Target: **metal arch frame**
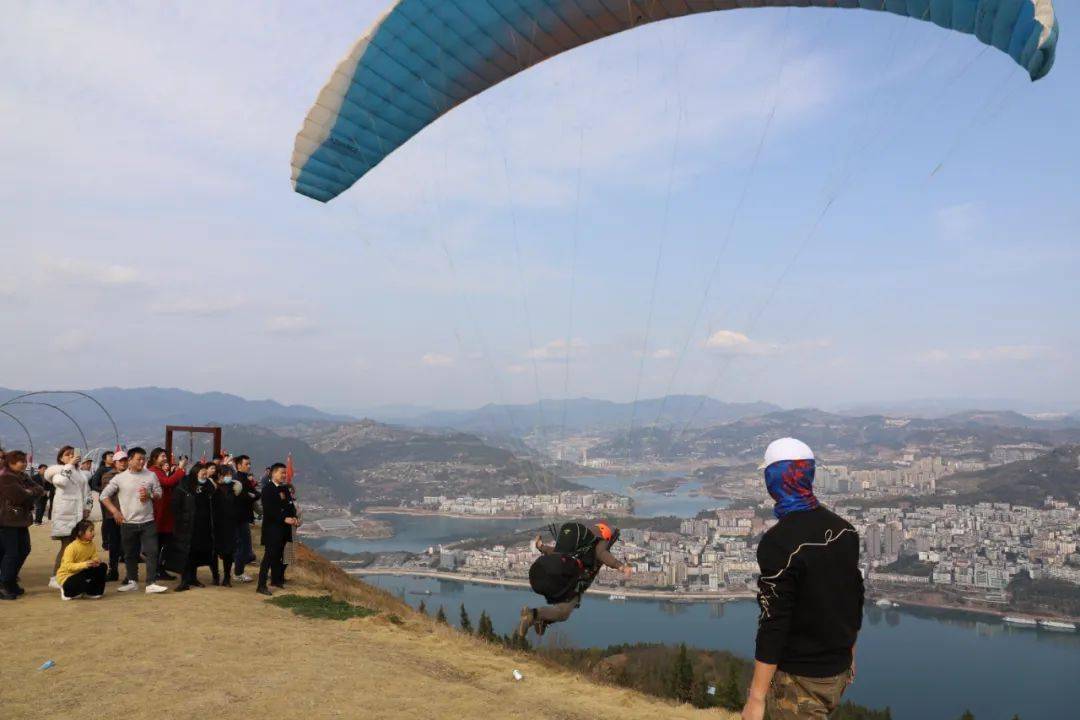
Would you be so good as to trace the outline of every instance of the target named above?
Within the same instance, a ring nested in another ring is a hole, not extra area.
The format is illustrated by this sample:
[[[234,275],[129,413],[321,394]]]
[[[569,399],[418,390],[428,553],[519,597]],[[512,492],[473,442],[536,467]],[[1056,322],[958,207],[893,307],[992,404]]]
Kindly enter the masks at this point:
[[[20,426],[26,435],[30,451],[30,456],[34,457],[34,450],[32,437],[28,429],[22,421],[15,415],[3,409],[3,405],[0,405],[0,413],[7,416]]]
[[[7,406],[28,397],[52,394],[61,394],[76,395],[88,399],[98,407],[110,422],[114,433],[115,442],[117,446],[121,446],[118,427],[114,419],[102,403],[91,395],[82,391],[70,390],[41,390],[20,394],[0,404],[0,408]]]
[[[3,406],[12,405],[37,406],[45,406],[51,408],[64,415],[75,427],[82,441],[82,447],[84,452],[89,452],[90,448],[86,437],[81,427],[75,418],[58,406],[42,401],[9,401]]]

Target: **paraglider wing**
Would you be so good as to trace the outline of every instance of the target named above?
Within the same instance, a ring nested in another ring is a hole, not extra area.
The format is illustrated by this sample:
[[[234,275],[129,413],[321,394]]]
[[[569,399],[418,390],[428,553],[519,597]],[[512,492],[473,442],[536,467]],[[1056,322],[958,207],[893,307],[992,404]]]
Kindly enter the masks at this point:
[[[561,52],[646,23],[702,12],[763,7],[798,7],[859,8],[891,12],[971,35],[1013,57],[1036,81],[1051,70],[1058,31],[1052,0],[397,0],[352,49],[320,92],[297,137],[292,158],[292,180],[295,191],[324,202],[336,197],[422,129],[453,108],[507,78]]]

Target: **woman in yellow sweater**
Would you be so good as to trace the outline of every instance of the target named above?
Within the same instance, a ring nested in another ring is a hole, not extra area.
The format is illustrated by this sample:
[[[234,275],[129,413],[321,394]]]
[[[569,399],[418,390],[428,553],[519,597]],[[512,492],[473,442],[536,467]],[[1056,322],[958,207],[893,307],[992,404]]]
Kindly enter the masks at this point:
[[[84,596],[91,599],[99,599],[104,593],[107,566],[99,559],[98,549],[94,541],[95,531],[93,521],[83,520],[76,525],[74,533],[75,540],[65,548],[56,577],[61,587],[61,599],[69,600]]]

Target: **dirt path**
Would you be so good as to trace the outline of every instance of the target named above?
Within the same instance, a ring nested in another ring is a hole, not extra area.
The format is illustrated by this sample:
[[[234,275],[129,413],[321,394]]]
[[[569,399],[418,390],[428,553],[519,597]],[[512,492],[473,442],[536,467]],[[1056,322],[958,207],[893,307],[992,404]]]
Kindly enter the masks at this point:
[[[632,692],[596,684],[434,624],[385,593],[356,582],[318,557],[302,558],[290,572],[290,593],[326,593],[382,609],[381,615],[342,622],[301,618],[268,603],[249,586],[196,589],[184,594],[116,593],[111,583],[104,599],[63,601],[46,586],[56,546],[43,529],[32,529],[34,549],[21,575],[28,594],[17,602],[0,602],[0,718],[7,720],[95,717],[156,720],[195,718],[416,718],[537,718],[587,720],[613,715],[623,720],[666,718],[727,718],[728,714],[675,706]],[[51,658],[57,666],[44,672],[37,668]],[[515,682],[510,671],[520,669],[526,680]],[[393,613],[405,621],[400,626],[388,619]]]

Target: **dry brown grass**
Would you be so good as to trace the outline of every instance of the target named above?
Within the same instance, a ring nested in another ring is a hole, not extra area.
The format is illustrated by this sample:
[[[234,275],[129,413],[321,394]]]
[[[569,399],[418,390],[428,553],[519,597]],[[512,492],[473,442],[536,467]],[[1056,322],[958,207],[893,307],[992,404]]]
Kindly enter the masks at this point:
[[[551,720],[587,720],[614,715],[623,720],[728,716],[669,704],[630,691],[604,686],[461,634],[411,610],[393,596],[354,580],[310,551],[299,549],[296,567],[290,567],[290,592],[326,594],[382,611],[377,616],[340,621],[305,619],[264,602],[251,586],[196,589],[184,594],[116,593],[111,583],[105,599],[62,602],[46,585],[56,545],[44,530],[33,530],[34,550],[22,575],[29,594],[18,602],[0,602],[0,718],[7,720],[96,717],[154,720],[194,718],[406,718],[545,718]],[[37,668],[49,658],[58,664],[42,673]],[[527,679],[515,683],[510,671],[520,669]],[[389,615],[398,615],[404,623],[391,622]]]

